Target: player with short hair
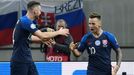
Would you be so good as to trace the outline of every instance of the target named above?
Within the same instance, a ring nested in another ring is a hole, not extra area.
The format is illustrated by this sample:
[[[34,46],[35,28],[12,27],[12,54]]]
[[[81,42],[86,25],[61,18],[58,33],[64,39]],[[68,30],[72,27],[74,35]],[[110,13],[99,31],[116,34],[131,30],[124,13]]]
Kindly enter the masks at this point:
[[[102,30],[101,26],[102,26],[101,20],[101,16],[99,14],[95,13],[91,13],[89,17],[89,27],[91,32],[90,32],[83,36],[83,37],[78,47],[76,46],[77,44],[75,43],[74,45],[73,41],[70,45],[70,48],[74,54],[74,55],[79,56],[83,53],[85,49],[86,49],[89,55],[89,61],[87,69],[87,75],[116,75],[116,74],[119,69],[121,63],[122,57],[122,52],[115,37],[112,33]],[[111,60],[111,48],[112,50],[113,48],[116,53],[116,64],[117,65],[113,66],[113,70],[112,71]]]
[[[42,32],[36,28],[36,26],[33,22],[33,20],[37,19],[41,13],[41,7],[39,2],[34,1],[30,1],[27,5],[27,14],[19,19],[14,30],[13,35],[13,51],[11,59],[11,75],[38,75],[38,73],[35,65],[33,61],[29,45],[30,41],[29,40],[30,35],[33,34],[31,37],[32,42],[33,41],[36,41],[45,43],[46,42],[50,40],[48,39],[54,37],[58,35],[62,35],[67,36],[69,34],[69,30],[67,29],[61,29],[57,31],[53,32]]]

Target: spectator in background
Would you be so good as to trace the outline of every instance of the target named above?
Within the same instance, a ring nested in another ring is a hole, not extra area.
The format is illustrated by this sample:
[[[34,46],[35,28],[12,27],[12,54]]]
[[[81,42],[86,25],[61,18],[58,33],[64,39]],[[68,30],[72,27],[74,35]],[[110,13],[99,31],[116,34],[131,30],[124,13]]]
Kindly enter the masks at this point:
[[[52,43],[53,44],[49,44],[45,45],[44,46],[45,60],[47,61],[56,62],[61,61],[59,62],[70,61],[70,57],[71,51],[69,50],[69,46],[70,44],[73,40],[72,36],[69,34],[70,35],[66,36],[59,35],[53,38]],[[65,29],[67,28],[67,24],[66,24],[65,20],[61,19],[59,19],[56,24],[55,29],[56,31],[62,28]],[[47,31],[53,31],[53,29],[48,28]]]

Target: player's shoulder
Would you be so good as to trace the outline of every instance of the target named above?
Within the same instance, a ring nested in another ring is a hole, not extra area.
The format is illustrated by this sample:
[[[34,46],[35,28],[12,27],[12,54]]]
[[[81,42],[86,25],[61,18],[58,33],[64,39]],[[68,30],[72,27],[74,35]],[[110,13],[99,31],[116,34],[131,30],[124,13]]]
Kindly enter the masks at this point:
[[[91,34],[93,33],[89,32],[85,34],[82,39],[83,41],[86,40],[87,40],[87,38],[91,36]]]
[[[108,36],[114,36],[114,34],[110,32],[106,31],[103,32],[103,33]]]
[[[91,35],[93,33],[89,32],[85,34],[84,37],[87,37]]]
[[[29,19],[25,16],[21,16],[23,17],[20,17],[20,20],[23,22],[27,21]]]
[[[110,38],[115,38],[115,35],[113,33],[106,31],[103,32],[105,36],[106,35],[108,38],[112,39]]]
[[[24,16],[20,18],[21,23],[26,24],[30,24],[31,22],[28,18],[27,16]]]

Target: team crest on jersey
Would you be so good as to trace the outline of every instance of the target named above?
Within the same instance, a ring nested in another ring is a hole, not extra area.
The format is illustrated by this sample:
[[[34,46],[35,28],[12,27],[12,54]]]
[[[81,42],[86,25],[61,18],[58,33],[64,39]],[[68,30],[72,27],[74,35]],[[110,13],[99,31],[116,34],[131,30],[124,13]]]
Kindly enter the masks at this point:
[[[96,40],[95,43],[96,46],[100,46],[101,43],[100,40]]]
[[[108,41],[106,40],[102,40],[103,46],[103,47],[107,47]]]
[[[36,27],[36,25],[34,24],[32,24],[30,25],[31,29],[35,29]]]

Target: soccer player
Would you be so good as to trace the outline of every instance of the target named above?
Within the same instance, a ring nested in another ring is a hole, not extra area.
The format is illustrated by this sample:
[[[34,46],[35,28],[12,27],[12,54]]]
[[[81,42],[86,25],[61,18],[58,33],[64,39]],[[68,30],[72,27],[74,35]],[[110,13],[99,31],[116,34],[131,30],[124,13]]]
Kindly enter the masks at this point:
[[[61,29],[57,31],[53,32],[42,32],[36,28],[36,26],[33,22],[33,20],[37,19],[41,13],[41,7],[39,2],[34,1],[30,1],[27,5],[27,14],[19,19],[14,30],[13,37],[13,51],[11,59],[11,75],[38,75],[38,73],[35,65],[33,61],[29,45],[29,41],[30,42],[28,38],[29,38],[30,34],[33,34],[31,38],[32,41],[37,41],[45,43],[45,42],[50,40],[48,39],[54,37],[58,35],[63,35],[67,36],[69,34],[69,30],[67,29]]]
[[[112,33],[102,30],[101,26],[102,26],[101,20],[101,16],[99,14],[95,13],[91,13],[89,17],[89,27],[91,32],[90,32],[83,36],[83,37],[78,47],[76,43],[74,45],[73,41],[70,45],[70,48],[72,52],[73,52],[75,56],[80,56],[85,49],[86,49],[89,55],[89,58],[87,70],[87,75],[116,75],[116,74],[119,69],[121,63],[122,57],[122,53],[117,41],[115,37]],[[116,53],[116,65],[112,67],[111,62],[111,52],[112,48]],[[113,67],[113,71],[112,69]]]

